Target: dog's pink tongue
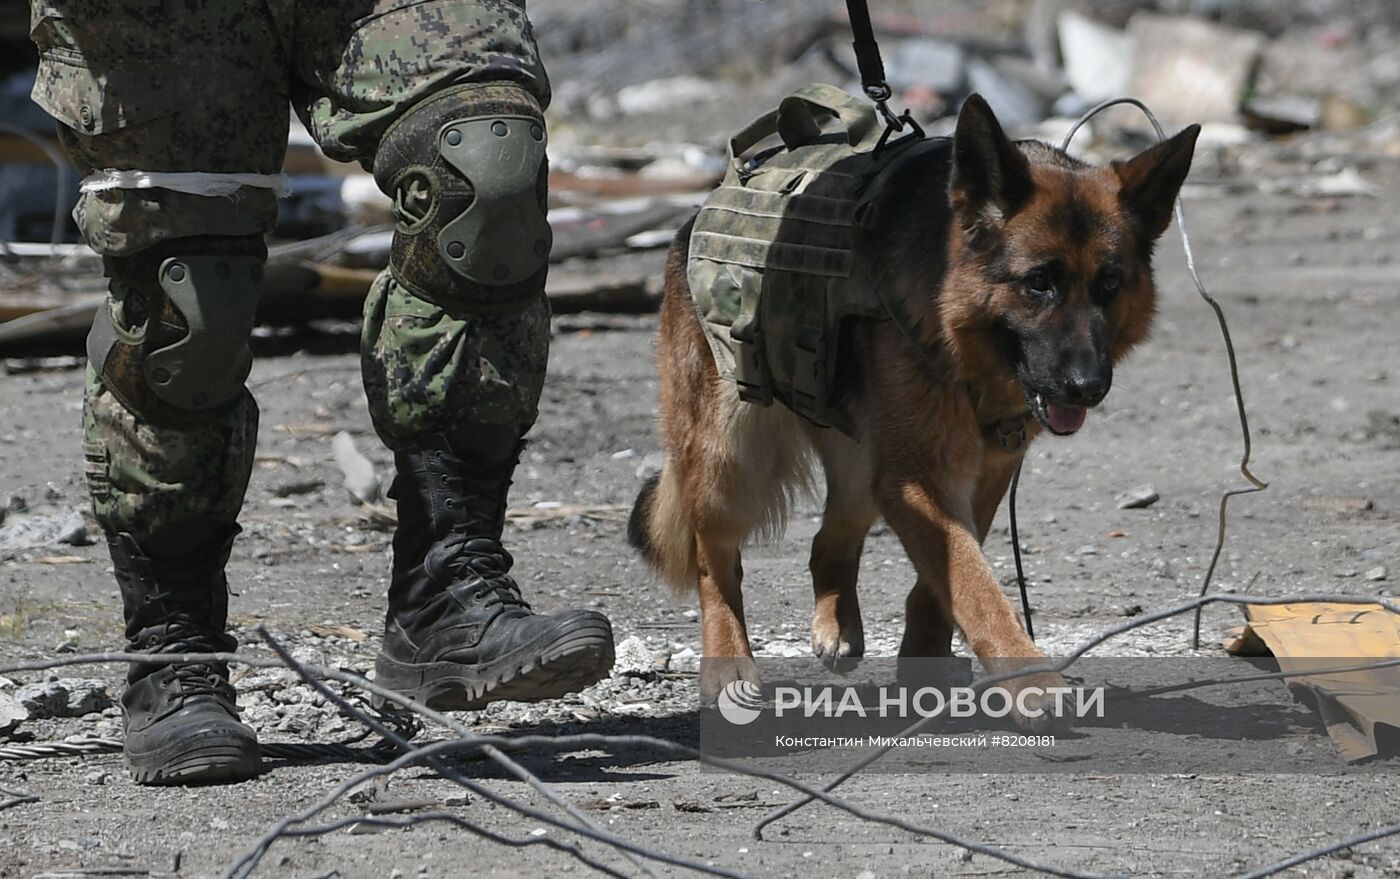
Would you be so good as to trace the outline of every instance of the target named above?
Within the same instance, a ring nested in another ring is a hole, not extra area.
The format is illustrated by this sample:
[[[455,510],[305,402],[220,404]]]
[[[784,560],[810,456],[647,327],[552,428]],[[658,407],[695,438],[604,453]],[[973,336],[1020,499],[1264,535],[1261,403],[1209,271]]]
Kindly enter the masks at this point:
[[[1059,434],[1072,434],[1078,431],[1085,422],[1088,410],[1084,407],[1054,403],[1050,403],[1046,408],[1047,419],[1052,429]]]

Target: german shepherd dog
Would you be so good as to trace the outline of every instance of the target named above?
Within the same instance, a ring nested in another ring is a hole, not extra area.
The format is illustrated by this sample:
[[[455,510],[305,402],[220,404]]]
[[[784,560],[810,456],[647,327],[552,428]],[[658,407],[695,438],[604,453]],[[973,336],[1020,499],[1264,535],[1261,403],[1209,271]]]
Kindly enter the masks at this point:
[[[689,225],[670,248],[657,351],[661,379],[660,429],[667,457],[662,472],[643,487],[632,513],[628,536],[652,566],[679,591],[699,591],[704,657],[736,660],[704,664],[701,697],[712,701],[731,680],[757,681],[743,610],[741,548],[751,533],[771,535],[783,527],[794,493],[808,485],[812,460],[820,460],[826,483],[825,512],[809,556],[815,603],[811,629],[812,650],[830,665],[865,651],[856,580],[865,537],[880,516],[899,537],[918,575],[908,596],[900,657],[949,657],[955,626],[989,672],[1012,671],[1045,657],[1027,635],[980,548],[1028,442],[1043,431],[1062,436],[1076,433],[1109,391],[1115,364],[1147,336],[1156,306],[1151,257],[1191,165],[1199,125],[1124,161],[1092,167],[1042,142],[1009,140],[986,102],[974,94],[960,111],[952,146],[938,161],[908,161],[874,204],[876,220],[853,243],[873,267],[885,301],[901,302],[912,326],[902,330],[891,321],[857,320],[845,350],[842,394],[859,418],[858,439],[812,425],[783,406],[761,407],[740,401],[734,384],[720,378],[688,289]],[[1063,727],[1050,697],[1021,689],[1064,686],[1057,674],[1016,677],[1008,686],[1029,708],[1015,719],[1028,730]],[[1002,398],[1026,413],[1025,442],[1011,452],[977,417],[977,398]],[[925,351],[945,351],[947,368],[936,368]]]

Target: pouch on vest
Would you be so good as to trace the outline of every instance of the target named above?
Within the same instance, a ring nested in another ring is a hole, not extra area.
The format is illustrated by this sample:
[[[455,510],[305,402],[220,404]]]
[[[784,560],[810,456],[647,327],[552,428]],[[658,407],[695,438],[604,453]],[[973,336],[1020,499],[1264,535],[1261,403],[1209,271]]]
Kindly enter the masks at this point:
[[[721,186],[704,202],[691,233],[687,275],[693,299],[721,376],[736,383],[742,400],[766,406],[776,399],[812,423],[854,433],[854,420],[834,399],[840,364],[842,325],[848,318],[886,319],[888,315],[873,290],[852,279],[852,222],[866,188],[897,147],[876,151],[885,129],[873,106],[832,86],[816,84],[803,87],[734,137],[729,144],[729,166]],[[746,159],[746,153],[775,133],[783,143]],[[825,132],[818,119],[834,116],[840,127]]]

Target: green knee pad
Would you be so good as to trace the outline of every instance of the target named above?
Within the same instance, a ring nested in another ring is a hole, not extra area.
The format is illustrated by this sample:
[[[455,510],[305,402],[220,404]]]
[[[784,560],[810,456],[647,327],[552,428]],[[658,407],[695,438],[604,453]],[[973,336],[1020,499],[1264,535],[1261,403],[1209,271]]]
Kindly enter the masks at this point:
[[[408,111],[387,131],[375,156],[374,171],[379,187],[394,198],[397,223],[389,262],[397,281],[416,296],[449,309],[479,312],[519,311],[537,299],[543,289],[552,237],[546,214],[547,169],[545,123],[537,100],[513,83],[465,84],[439,92]]]
[[[105,383],[129,410],[155,424],[175,426],[198,421],[239,398],[253,359],[247,341],[253,327],[265,256],[261,239],[231,241],[200,248],[198,240],[172,242],[155,252],[108,260],[113,295],[97,316],[87,342],[89,361]]]

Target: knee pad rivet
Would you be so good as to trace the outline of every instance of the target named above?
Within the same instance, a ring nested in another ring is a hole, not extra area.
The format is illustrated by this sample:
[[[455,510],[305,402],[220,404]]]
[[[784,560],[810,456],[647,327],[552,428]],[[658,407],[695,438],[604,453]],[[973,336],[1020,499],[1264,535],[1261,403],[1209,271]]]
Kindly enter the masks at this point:
[[[544,132],[542,127],[538,125],[533,125],[531,128],[531,135],[534,140],[539,141],[543,140]]]
[[[448,144],[454,146],[460,145],[462,137],[461,132],[456,129],[449,129],[446,133],[445,138]]]
[[[498,137],[505,137],[509,132],[509,128],[505,122],[497,121],[492,124],[490,129],[492,133]]]
[[[168,384],[171,378],[169,371],[163,368],[154,368],[151,375],[152,380],[158,384]]]
[[[184,266],[178,263],[170,265],[168,272],[169,279],[174,282],[182,282],[186,276],[186,272]]]
[[[461,259],[465,253],[464,243],[455,241],[448,244],[447,248],[447,252],[450,257],[454,259]]]

